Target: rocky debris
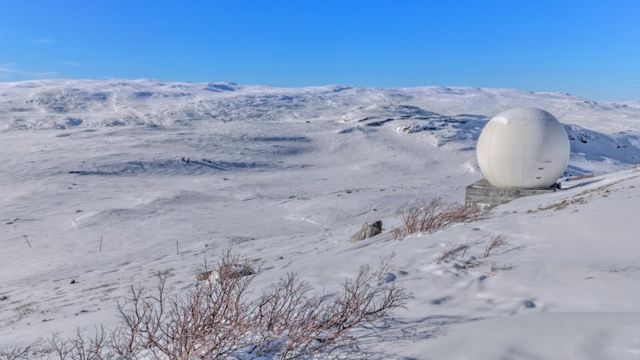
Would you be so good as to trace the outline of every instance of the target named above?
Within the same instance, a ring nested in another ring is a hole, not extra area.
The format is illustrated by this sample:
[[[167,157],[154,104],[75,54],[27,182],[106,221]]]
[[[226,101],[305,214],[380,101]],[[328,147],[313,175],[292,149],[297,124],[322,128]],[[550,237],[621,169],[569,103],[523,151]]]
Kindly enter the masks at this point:
[[[248,276],[255,275],[256,271],[250,266],[245,264],[232,263],[234,264],[226,264],[222,266],[216,271],[208,271],[202,272],[197,275],[197,281],[205,281],[217,279],[219,278],[221,274],[227,277],[233,279]]]
[[[361,229],[351,237],[351,241],[360,241],[377,235],[382,232],[382,220],[378,220],[370,224],[368,223],[364,223]]]
[[[453,297],[451,296],[444,296],[442,297],[441,297],[431,300],[431,304],[436,305],[441,305],[453,299]]]
[[[202,272],[197,275],[197,281],[205,281],[209,279],[212,273],[212,271],[204,271],[206,272]]]
[[[394,273],[390,272],[389,272],[384,275],[384,283],[390,283],[396,280],[397,277]]]

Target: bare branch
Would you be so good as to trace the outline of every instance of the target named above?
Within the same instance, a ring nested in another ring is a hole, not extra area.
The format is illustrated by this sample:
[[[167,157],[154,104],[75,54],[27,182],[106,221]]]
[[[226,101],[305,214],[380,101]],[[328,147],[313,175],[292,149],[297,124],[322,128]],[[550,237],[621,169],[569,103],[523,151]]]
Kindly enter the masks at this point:
[[[160,359],[179,360],[202,359],[228,359],[265,356],[278,359],[294,359],[315,357],[320,354],[328,354],[354,343],[353,331],[360,329],[378,327],[380,321],[394,310],[404,305],[409,296],[398,283],[385,281],[385,276],[391,269],[388,258],[375,271],[366,266],[361,267],[355,279],[346,279],[336,294],[313,293],[309,285],[294,274],[288,274],[254,301],[248,299],[247,291],[256,273],[248,262],[228,251],[211,270],[211,276],[195,283],[192,289],[182,295],[170,294],[167,290],[167,273],[157,273],[158,286],[149,293],[143,288],[131,288],[128,296],[118,302],[117,310],[121,320],[117,327],[107,330],[98,326],[92,335],[85,335],[79,330],[70,339],[54,335],[46,342],[46,350],[50,356],[63,360]],[[15,360],[30,359],[30,348],[18,348],[0,354],[0,359]]]
[[[484,217],[486,213],[473,207],[466,207],[462,205],[444,203],[441,199],[435,198],[424,206],[411,208],[403,214],[403,225],[394,231],[396,238],[403,237],[407,235],[421,232],[426,233],[432,233],[456,223],[464,223],[476,221]]]

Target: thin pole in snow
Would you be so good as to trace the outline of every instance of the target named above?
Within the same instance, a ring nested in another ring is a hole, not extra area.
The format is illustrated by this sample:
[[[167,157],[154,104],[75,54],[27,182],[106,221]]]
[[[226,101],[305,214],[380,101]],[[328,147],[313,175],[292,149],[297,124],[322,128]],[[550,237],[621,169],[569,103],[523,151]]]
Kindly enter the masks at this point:
[[[103,236],[100,236],[99,248],[99,252],[103,251],[102,250]]]

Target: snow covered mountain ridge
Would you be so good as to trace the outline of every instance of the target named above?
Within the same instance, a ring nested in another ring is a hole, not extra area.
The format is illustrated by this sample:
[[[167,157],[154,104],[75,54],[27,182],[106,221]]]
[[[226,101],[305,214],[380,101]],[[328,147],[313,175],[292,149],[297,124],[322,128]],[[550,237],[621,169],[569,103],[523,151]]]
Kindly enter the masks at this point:
[[[497,113],[508,108],[522,106],[540,107],[552,113],[565,125],[571,141],[575,160],[570,173],[601,172],[621,168],[618,164],[635,164],[640,157],[640,102],[597,102],[567,94],[503,89],[460,87],[423,87],[390,89],[335,86],[284,88],[261,86],[244,86],[229,82],[207,83],[163,82],[148,80],[40,80],[0,84],[0,131],[45,129],[62,130],[136,127],[155,128],[212,126],[232,122],[287,122],[292,123],[317,121],[332,124],[338,134],[373,131],[382,126],[391,127],[400,133],[418,133],[435,147],[452,141],[463,142],[472,147],[486,120]],[[585,157],[607,166],[581,166]]]
[[[627,130],[630,124],[637,130],[637,121],[640,117],[640,102],[597,102],[562,93],[532,92],[508,89],[457,87],[423,87],[390,89],[335,86],[284,88],[261,86],[245,86],[232,83],[199,83],[163,82],[148,80],[38,80],[0,84],[0,130],[69,128],[80,127],[189,125],[194,123],[212,121],[225,122],[243,120],[275,121],[322,118],[332,118],[338,121],[353,122],[368,118],[400,118],[428,116],[433,112],[448,116],[467,114],[478,116],[491,116],[507,108],[519,106],[531,106],[544,108],[566,123],[573,123],[599,131],[616,132]]]

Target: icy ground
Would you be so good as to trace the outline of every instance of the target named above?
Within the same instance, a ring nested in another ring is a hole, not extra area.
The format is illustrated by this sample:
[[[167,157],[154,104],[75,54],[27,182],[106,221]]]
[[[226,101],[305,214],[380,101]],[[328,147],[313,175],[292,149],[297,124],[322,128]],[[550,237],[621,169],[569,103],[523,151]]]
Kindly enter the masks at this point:
[[[296,272],[319,289],[331,290],[364,263],[374,264],[394,253],[395,275],[415,297],[390,323],[390,330],[363,339],[362,352],[369,358],[461,359],[634,359],[640,357],[640,266],[639,250],[640,176],[640,102],[595,102],[566,94],[525,92],[507,89],[440,88],[369,89],[337,86],[289,89],[219,83],[202,84],[143,81],[54,81],[0,83],[0,347],[26,342],[56,332],[70,333],[77,327],[92,329],[96,323],[112,324],[116,318],[114,301],[132,285],[149,285],[156,271],[170,270],[173,289],[188,289],[206,258],[212,259],[230,247],[264,265],[254,284],[255,293],[288,272]],[[437,197],[461,203],[466,185],[480,178],[474,156],[475,141],[487,117],[513,106],[536,106],[550,111],[567,125],[573,151],[568,175],[596,174],[600,176],[564,184],[571,189],[521,200],[496,208],[487,219],[397,241],[388,232],[399,225],[403,208]],[[354,244],[348,239],[365,221],[383,220],[385,234]],[[485,259],[481,257],[488,243],[498,235],[507,242]]]

